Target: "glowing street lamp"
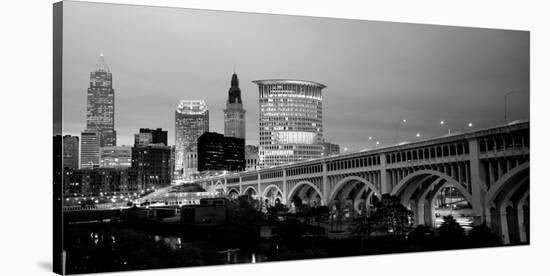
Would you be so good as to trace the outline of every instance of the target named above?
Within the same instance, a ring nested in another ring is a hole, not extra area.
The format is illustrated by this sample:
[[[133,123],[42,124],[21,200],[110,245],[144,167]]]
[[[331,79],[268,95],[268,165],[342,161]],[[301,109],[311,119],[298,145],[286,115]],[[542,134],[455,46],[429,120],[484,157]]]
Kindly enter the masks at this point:
[[[422,134],[418,133],[416,135],[417,138],[421,137],[421,135]]]
[[[473,125],[470,121],[470,123],[468,123],[468,127],[473,127]]]
[[[441,126],[444,127],[446,125],[445,122],[446,121],[441,120],[440,123]],[[451,134],[450,128],[447,128],[448,132],[448,134]]]

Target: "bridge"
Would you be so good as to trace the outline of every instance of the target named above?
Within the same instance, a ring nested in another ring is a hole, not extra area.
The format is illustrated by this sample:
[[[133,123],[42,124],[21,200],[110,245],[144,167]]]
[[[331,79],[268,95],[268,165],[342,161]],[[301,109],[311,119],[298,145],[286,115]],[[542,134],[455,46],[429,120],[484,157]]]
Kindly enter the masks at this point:
[[[414,212],[416,225],[422,224],[433,227],[435,223],[434,199],[444,187],[455,187],[471,206],[475,224],[486,223],[501,239],[504,244],[528,242],[529,231],[529,121],[523,121],[495,127],[468,132],[451,134],[441,137],[408,143],[343,154],[256,170],[222,175],[196,180],[203,188],[233,197],[247,194],[272,203],[276,200],[284,204],[291,205],[293,197],[298,197],[308,204],[315,204],[342,207],[347,204],[356,210],[369,208],[372,197],[380,198],[383,193],[399,197],[403,205]]]

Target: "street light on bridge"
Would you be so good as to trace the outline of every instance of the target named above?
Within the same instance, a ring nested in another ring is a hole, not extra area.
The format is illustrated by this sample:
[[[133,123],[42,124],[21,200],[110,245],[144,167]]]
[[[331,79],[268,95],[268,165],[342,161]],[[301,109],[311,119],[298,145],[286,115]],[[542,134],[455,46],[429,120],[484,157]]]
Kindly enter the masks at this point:
[[[441,126],[443,127],[447,126],[447,130],[448,134],[451,134],[450,128],[446,125],[445,121],[441,120],[440,123]]]

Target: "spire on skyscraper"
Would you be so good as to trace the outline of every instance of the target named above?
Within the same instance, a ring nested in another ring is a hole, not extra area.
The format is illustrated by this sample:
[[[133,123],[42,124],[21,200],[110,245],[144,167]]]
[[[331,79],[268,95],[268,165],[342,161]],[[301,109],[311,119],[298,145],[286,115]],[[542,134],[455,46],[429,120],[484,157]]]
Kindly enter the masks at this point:
[[[231,103],[242,103],[241,96],[241,91],[239,87],[239,81],[236,73],[234,72],[233,72],[231,80],[231,86],[228,92],[228,102]]]
[[[100,55],[96,64],[95,69],[96,73],[97,71],[106,72],[110,72],[110,70],[106,62],[104,56],[103,51],[101,48]]]

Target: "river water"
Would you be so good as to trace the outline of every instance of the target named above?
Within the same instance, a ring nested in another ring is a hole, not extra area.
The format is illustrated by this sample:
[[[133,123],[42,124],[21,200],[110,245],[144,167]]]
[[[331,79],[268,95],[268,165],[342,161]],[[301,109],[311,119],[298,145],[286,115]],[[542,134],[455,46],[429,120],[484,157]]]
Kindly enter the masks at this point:
[[[210,265],[263,262],[275,257],[278,245],[268,242],[252,245],[244,245],[216,242],[203,239],[199,239],[171,233],[158,233],[148,230],[138,229],[128,226],[101,224],[86,224],[82,225],[71,225],[65,228],[64,246],[66,253],[66,270],[67,274],[148,269]]]

